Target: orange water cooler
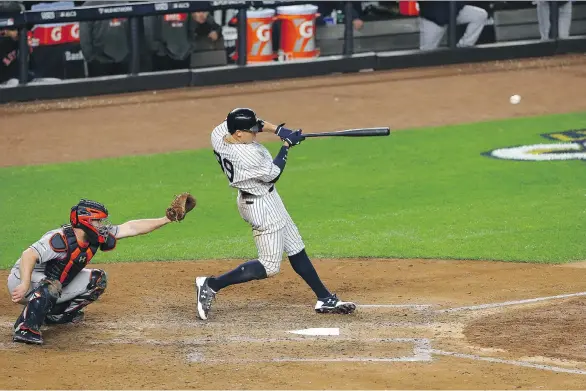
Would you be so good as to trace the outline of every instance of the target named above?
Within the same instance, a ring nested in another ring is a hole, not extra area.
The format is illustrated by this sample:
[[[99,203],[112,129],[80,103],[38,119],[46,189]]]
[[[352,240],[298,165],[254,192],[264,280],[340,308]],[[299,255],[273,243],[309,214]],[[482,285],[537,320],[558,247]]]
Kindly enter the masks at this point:
[[[272,34],[273,30],[273,24],[275,20],[275,10],[271,9],[260,9],[256,10],[246,10],[247,25],[246,30],[247,54],[247,63],[254,63],[271,62],[277,57],[273,52]],[[237,49],[232,57],[236,61],[238,57]]]
[[[281,21],[279,49],[279,59],[284,60],[307,59],[319,56],[319,49],[316,48],[316,40],[315,36],[317,11],[317,6],[308,4],[306,5],[301,5],[281,6],[277,7],[277,19]]]
[[[419,6],[417,1],[399,1],[399,12],[401,15],[408,16],[418,16],[419,14]]]

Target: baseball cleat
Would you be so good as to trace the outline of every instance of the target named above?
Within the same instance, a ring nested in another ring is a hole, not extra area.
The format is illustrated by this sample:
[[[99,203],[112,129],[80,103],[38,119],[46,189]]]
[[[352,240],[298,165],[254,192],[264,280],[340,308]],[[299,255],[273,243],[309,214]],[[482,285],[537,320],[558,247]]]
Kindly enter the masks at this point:
[[[319,298],[315,306],[315,311],[318,313],[351,314],[356,308],[356,304],[351,302],[346,302],[342,301],[337,298],[336,293],[326,298]]]
[[[43,339],[40,331],[35,331],[25,327],[24,325],[20,325],[15,331],[13,337],[13,342],[20,342],[30,344],[35,344],[39,345],[43,344]]]
[[[49,325],[60,324],[66,324],[70,323],[74,324],[82,322],[84,320],[85,314],[83,310],[73,312],[64,314],[54,314],[46,315],[45,320],[45,324]]]
[[[200,319],[206,320],[216,293],[209,287],[208,283],[209,277],[197,277],[195,281],[196,288],[197,294],[197,312]]]

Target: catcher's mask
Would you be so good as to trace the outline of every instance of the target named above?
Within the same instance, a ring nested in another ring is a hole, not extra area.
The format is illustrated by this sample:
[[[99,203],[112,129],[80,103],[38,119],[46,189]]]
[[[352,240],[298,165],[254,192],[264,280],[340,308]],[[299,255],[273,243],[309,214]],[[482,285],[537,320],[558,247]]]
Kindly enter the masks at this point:
[[[81,199],[78,204],[71,208],[70,218],[70,222],[73,227],[82,229],[86,234],[90,242],[95,243],[105,243],[111,228],[111,224],[108,220],[108,211],[103,204],[93,201],[85,199]]]
[[[258,119],[254,111],[248,108],[236,108],[229,113],[226,120],[229,133],[232,134],[239,130],[242,131],[246,131],[254,133],[261,132],[263,125],[263,121]]]

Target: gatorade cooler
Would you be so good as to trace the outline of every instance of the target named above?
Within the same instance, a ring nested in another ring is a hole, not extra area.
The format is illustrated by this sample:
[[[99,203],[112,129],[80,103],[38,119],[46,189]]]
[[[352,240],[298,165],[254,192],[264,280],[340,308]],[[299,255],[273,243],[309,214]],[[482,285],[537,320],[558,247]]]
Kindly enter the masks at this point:
[[[277,18],[281,21],[280,42],[280,49],[286,59],[302,59],[311,58],[319,56],[319,51],[316,47],[315,33],[316,27],[316,18],[319,14],[317,13],[318,7],[313,5],[308,4],[306,5],[301,5],[283,6],[277,7]]]
[[[275,57],[273,52],[272,35],[272,29],[275,18],[275,10],[271,9],[261,9],[257,10],[247,10],[247,62],[253,63],[273,61]]]
[[[399,1],[399,11],[401,15],[410,16],[418,16],[419,14],[419,9],[418,2],[416,1]]]

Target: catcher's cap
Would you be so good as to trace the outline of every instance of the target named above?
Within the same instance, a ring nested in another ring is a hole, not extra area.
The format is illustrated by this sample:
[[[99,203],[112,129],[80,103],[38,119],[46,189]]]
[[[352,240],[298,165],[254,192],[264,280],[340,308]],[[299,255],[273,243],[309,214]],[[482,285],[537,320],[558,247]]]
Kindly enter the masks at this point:
[[[236,108],[229,113],[226,120],[228,129],[230,134],[234,134],[238,130],[244,131],[248,131],[256,133],[262,130],[262,126],[261,121],[258,120],[256,115],[254,111],[248,108]]]

